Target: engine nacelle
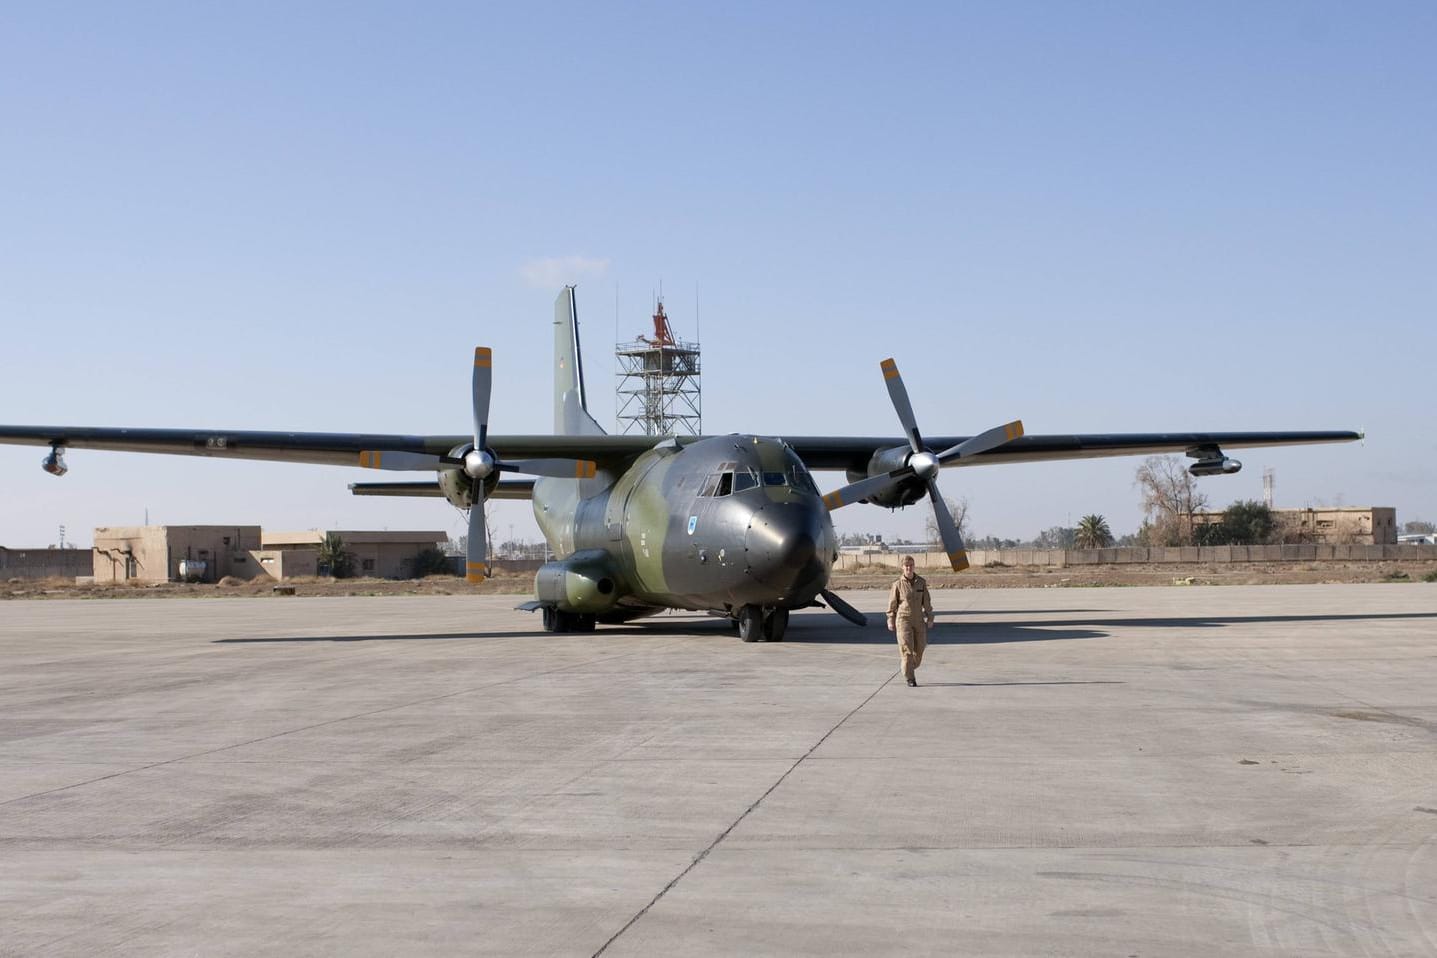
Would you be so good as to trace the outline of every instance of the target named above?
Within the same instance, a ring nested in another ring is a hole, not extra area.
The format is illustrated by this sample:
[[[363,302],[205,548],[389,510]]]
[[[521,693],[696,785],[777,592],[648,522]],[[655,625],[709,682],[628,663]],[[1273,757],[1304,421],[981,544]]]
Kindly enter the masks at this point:
[[[850,483],[893,471],[905,466],[913,451],[907,445],[877,450],[872,456],[864,473],[849,469],[845,475]],[[926,494],[926,486],[922,481],[914,478],[878,495],[869,497],[864,501],[886,508],[899,508],[915,503]]]
[[[1235,474],[1241,470],[1242,466],[1240,461],[1225,457],[1202,459],[1190,465],[1189,471],[1192,476],[1198,477]]]
[[[562,611],[595,614],[611,611],[625,590],[612,556],[603,549],[581,550],[564,559],[544,563],[536,573],[535,587],[537,600],[547,605],[552,604]]]
[[[473,505],[473,481],[462,469],[455,467],[440,469],[437,476],[440,489],[446,499],[457,508],[468,511]],[[500,480],[500,475],[497,470],[484,480],[484,493],[486,498],[493,493]],[[454,448],[448,455],[453,458],[462,458],[472,448],[468,443]]]
[[[57,446],[52,449],[42,462],[42,467],[46,473],[59,477],[65,475],[68,469],[64,461],[63,450]]]

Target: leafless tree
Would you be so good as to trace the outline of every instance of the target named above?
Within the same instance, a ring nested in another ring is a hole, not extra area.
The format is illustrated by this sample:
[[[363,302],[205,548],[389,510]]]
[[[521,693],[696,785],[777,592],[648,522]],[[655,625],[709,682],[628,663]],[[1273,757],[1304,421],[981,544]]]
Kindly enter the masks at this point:
[[[1193,542],[1193,513],[1205,511],[1208,504],[1207,497],[1198,490],[1195,479],[1187,470],[1182,459],[1176,456],[1150,456],[1140,465],[1135,475],[1135,483],[1141,492],[1143,508],[1146,516],[1146,532],[1149,543],[1156,545],[1187,545]]]
[[[944,500],[965,544],[970,537],[971,530],[968,517],[969,503],[967,498],[954,499],[945,497]],[[931,504],[919,504],[928,510],[928,516],[925,522],[925,540],[929,545],[941,542],[937,521],[932,512]]]

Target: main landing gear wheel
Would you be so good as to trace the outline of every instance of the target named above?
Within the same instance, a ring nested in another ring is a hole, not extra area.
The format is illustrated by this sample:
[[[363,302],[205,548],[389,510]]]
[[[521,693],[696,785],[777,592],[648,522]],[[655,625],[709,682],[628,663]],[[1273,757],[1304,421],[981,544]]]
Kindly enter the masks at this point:
[[[777,642],[782,641],[789,617],[789,611],[785,609],[775,609],[764,619],[763,628],[764,641]]]
[[[596,624],[596,616],[589,614],[566,612],[553,607],[546,606],[542,610],[544,631],[558,633],[571,633],[594,632]]]
[[[761,607],[753,603],[742,607],[739,612],[737,620],[740,638],[745,642],[755,642],[763,637],[764,625],[764,619]]]

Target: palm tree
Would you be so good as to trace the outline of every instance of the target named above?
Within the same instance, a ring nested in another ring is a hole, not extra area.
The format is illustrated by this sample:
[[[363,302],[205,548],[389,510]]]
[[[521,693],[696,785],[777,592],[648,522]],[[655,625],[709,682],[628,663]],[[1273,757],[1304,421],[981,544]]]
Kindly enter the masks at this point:
[[[1096,514],[1089,514],[1081,518],[1076,530],[1075,543],[1077,548],[1087,549],[1104,548],[1111,546],[1114,540],[1112,533],[1104,517]]]
[[[327,574],[337,579],[353,576],[353,555],[345,549],[341,537],[331,532],[326,534],[318,549],[317,562],[321,574]]]

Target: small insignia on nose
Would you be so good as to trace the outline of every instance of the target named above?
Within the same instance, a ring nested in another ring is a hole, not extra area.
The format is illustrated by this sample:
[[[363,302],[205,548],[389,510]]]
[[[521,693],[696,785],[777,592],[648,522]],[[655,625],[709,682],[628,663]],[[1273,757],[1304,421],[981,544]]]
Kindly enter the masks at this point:
[[[690,536],[695,532],[698,516],[689,516],[687,527],[687,532]]]

